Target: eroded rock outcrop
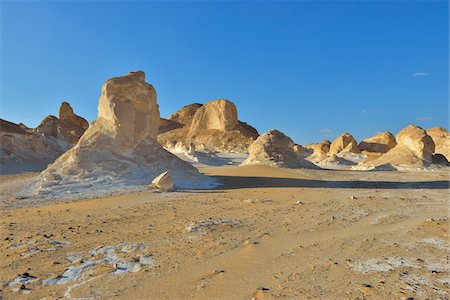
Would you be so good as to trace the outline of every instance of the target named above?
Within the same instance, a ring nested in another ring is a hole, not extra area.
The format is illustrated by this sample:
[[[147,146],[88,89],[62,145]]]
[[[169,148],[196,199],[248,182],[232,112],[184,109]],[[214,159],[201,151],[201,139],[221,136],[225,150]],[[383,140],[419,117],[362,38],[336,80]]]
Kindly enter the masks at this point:
[[[433,127],[435,128],[431,128],[426,131],[428,135],[432,138],[435,144],[435,153],[437,154],[441,154],[445,156],[447,160],[450,160],[450,135],[448,131],[444,128],[442,127]]]
[[[210,101],[204,105],[195,103],[184,107],[172,115],[167,119],[182,125],[182,127],[164,131],[160,130],[160,134],[158,140],[162,146],[171,151],[175,151],[175,145],[177,149],[187,148],[187,145],[194,145],[196,149],[213,152],[248,153],[248,147],[258,136],[256,129],[245,123],[238,120],[237,109],[233,103],[224,99]]]
[[[435,147],[433,140],[423,129],[417,126],[411,125],[401,130],[396,136],[397,145],[377,159],[367,162],[365,162],[355,167],[357,169],[383,169],[387,170],[398,169],[422,169],[429,166],[432,162],[432,154],[434,153]]]
[[[73,146],[79,139],[89,126],[89,123],[83,118],[75,114],[70,104],[66,102],[62,102],[59,111],[58,117],[51,115],[45,117],[41,123],[35,128],[35,132],[41,135],[48,137],[52,137],[57,139],[61,142],[67,143],[69,146]]]
[[[273,129],[259,136],[249,148],[249,157],[241,164],[246,165],[266,165],[275,167],[296,168],[302,168],[319,169],[316,165],[306,160],[294,150],[295,144],[288,136],[277,130]]]
[[[212,186],[214,183],[191,166],[165,150],[155,140],[158,130],[160,119],[155,90],[152,85],[145,82],[145,74],[141,72],[132,72],[123,76],[109,79],[103,85],[98,107],[98,119],[92,123],[75,146],[61,156],[56,161],[40,174],[36,182],[35,187],[40,195],[51,197],[57,195],[63,197],[69,193],[73,194],[78,192],[84,195],[103,195],[129,188],[138,188],[147,185],[150,180],[165,171],[169,171],[174,181],[175,186],[181,188],[199,188]]]
[[[379,153],[385,153],[396,146],[398,144],[397,143],[394,136],[389,132],[382,132],[370,138],[365,139],[358,144],[358,146],[359,150],[364,151]]]
[[[312,155],[316,157],[326,157],[328,154],[330,150],[331,142],[328,140],[323,140],[322,142],[314,144],[310,144],[305,146],[313,151]]]
[[[353,136],[348,133],[344,133],[333,141],[330,146],[329,155],[344,153],[360,153],[357,142],[356,141],[353,137]]]
[[[74,114],[73,110],[67,102],[63,102],[60,109],[58,118],[54,116],[50,115],[44,118],[40,124],[34,129],[28,128],[23,124],[15,124],[1,119],[0,140],[0,173],[14,173],[42,171],[44,169],[58,157],[76,143],[89,125],[86,120]]]

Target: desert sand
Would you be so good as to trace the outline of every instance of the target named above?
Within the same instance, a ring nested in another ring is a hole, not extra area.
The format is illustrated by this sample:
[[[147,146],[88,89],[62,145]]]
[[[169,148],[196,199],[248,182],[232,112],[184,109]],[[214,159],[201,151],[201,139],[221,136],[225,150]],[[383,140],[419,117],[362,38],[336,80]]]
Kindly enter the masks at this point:
[[[0,279],[2,283],[0,298],[9,299],[314,299],[449,299],[448,257],[449,253],[448,220],[449,175],[446,169],[429,172],[401,171],[364,171],[285,169],[262,166],[223,166],[200,168],[201,173],[217,179],[222,185],[210,190],[181,190],[171,193],[156,193],[149,190],[103,198],[54,202],[4,197],[1,203]],[[35,178],[37,173],[17,175],[2,175],[1,182],[2,195],[13,194],[15,187]]]

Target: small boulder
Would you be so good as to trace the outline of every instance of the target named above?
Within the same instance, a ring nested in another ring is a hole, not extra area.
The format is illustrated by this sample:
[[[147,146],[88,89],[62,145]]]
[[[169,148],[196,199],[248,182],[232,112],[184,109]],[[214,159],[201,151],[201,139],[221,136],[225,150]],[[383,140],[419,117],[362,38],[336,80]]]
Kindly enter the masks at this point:
[[[150,184],[150,188],[157,189],[163,191],[174,191],[173,180],[169,173],[169,171],[165,171],[165,172],[156,177]]]

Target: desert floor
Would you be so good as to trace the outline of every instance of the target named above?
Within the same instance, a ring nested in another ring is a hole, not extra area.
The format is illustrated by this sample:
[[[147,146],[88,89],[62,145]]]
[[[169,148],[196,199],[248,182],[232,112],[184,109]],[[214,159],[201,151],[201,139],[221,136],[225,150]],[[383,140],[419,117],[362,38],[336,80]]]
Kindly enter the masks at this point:
[[[221,188],[207,191],[182,191],[171,193],[156,193],[149,191],[104,198],[52,204],[13,199],[1,202],[0,279],[2,284],[0,294],[5,299],[109,298],[132,299],[397,299],[449,299],[449,221],[448,217],[449,175],[447,171],[431,172],[371,172],[277,169],[266,166],[202,168],[202,172],[218,178],[225,184]],[[30,180],[35,174],[2,177],[2,193],[21,180]]]

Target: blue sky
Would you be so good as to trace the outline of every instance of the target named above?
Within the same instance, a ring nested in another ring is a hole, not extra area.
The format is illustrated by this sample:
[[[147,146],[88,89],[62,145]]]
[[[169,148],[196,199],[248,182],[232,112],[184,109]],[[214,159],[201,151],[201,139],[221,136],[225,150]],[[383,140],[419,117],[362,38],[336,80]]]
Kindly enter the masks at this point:
[[[166,117],[184,105],[226,97],[237,105],[239,118],[256,127],[261,133],[273,128],[279,129],[301,144],[334,138],[347,130],[359,140],[385,130],[395,133],[410,123],[427,128],[439,125],[448,128],[449,108],[449,38],[448,1],[368,1],[234,2],[127,2],[123,1],[29,2],[1,2],[1,118],[35,127],[47,114],[56,114],[61,101],[66,100],[72,104],[76,113],[91,121],[95,119],[102,83],[108,78],[121,75],[133,70],[143,70],[157,91],[161,115]]]

